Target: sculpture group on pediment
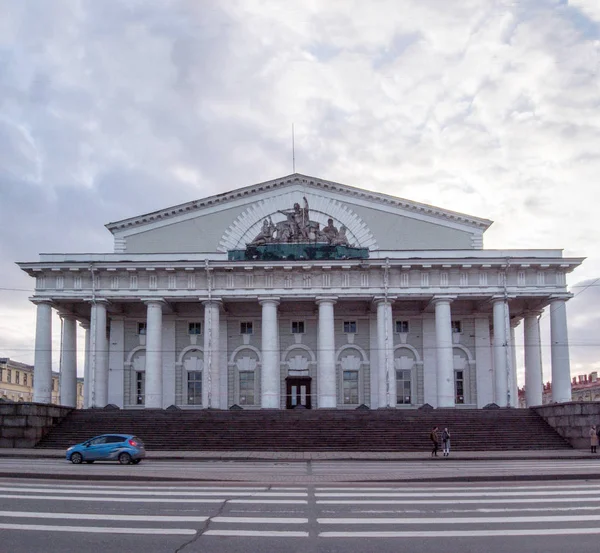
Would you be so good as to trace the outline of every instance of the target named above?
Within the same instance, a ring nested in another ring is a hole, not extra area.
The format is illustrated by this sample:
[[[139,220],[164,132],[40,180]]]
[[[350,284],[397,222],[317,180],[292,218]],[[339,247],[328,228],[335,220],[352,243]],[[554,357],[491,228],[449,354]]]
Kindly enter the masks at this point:
[[[321,229],[319,222],[310,220],[309,213],[309,204],[304,196],[302,208],[299,203],[295,203],[292,209],[277,211],[285,216],[286,220],[274,224],[270,216],[264,219],[260,232],[248,246],[259,246],[269,244],[294,243],[307,243],[311,242],[322,243],[333,246],[350,246],[346,234],[347,228],[342,225],[339,230],[333,225],[333,219],[329,217],[327,226]]]

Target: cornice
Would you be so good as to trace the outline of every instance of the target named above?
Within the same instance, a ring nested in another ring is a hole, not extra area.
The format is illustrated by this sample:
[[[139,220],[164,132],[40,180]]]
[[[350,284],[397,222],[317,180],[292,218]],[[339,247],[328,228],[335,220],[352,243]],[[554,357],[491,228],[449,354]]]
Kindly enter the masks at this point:
[[[332,191],[345,196],[369,201],[375,204],[387,205],[418,214],[433,216],[464,225],[470,226],[484,231],[492,224],[491,220],[480,218],[393,196],[305,175],[295,173],[290,175],[256,184],[208,197],[203,199],[192,201],[142,215],[106,224],[106,228],[113,234],[126,229],[166,220],[184,214],[225,203],[245,197],[250,197],[262,192],[273,190],[277,190],[296,185],[309,186],[317,190]]]

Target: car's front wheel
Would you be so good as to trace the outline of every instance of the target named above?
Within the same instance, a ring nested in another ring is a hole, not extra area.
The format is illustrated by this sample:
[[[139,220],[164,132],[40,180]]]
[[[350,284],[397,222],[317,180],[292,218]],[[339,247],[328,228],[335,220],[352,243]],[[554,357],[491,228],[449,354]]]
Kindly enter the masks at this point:
[[[124,452],[120,454],[119,453],[118,459],[119,463],[123,465],[127,465],[131,463],[132,461],[131,455],[128,453]]]
[[[83,456],[80,453],[76,452],[71,455],[70,460],[73,464],[81,464],[83,460]]]

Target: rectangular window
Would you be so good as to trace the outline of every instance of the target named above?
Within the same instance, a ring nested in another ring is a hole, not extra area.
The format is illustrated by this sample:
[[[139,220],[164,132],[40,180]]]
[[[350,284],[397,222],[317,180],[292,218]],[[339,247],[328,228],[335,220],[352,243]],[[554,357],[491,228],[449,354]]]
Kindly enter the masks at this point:
[[[412,371],[408,370],[396,370],[396,380],[397,404],[408,405],[412,404],[411,391],[412,387],[411,385]]]
[[[255,376],[254,372],[250,371],[243,371],[239,373],[239,401],[240,405],[254,405],[255,401]]]
[[[464,371],[458,369],[455,373],[455,404],[464,404],[465,400],[464,399]]]
[[[202,371],[187,371],[187,405],[202,405]]]
[[[253,334],[253,323],[251,322],[241,322],[240,325],[240,334],[249,334],[249,335]]]
[[[400,321],[400,320],[395,322],[395,332],[398,333],[408,333],[409,331],[409,321]]]
[[[192,322],[188,324],[188,334],[191,335],[198,335],[202,334],[202,323],[200,322]]]
[[[16,384],[20,384],[20,373],[19,371],[15,371],[15,382]]]
[[[136,275],[130,275],[130,289],[137,289],[138,287],[138,276]]]
[[[359,404],[359,371],[343,371],[343,392],[344,404]]]
[[[5,380],[9,383],[13,382],[12,381],[12,373],[11,369],[7,369],[6,372],[6,376],[7,380]]]
[[[143,372],[138,371],[134,374],[136,374],[136,405],[144,405],[145,385],[145,376]]]
[[[349,334],[355,334],[357,331],[357,325],[356,321],[344,321],[343,325],[344,329],[344,333]]]
[[[28,382],[28,375],[25,373],[23,376],[23,385],[26,386],[27,386]]]
[[[138,323],[138,335],[146,335],[146,324],[145,322],[142,322]]]
[[[455,333],[462,333],[462,328],[461,321],[451,321],[452,332]]]
[[[305,333],[305,328],[304,321],[292,321],[291,326],[291,330],[292,334],[301,334]]]

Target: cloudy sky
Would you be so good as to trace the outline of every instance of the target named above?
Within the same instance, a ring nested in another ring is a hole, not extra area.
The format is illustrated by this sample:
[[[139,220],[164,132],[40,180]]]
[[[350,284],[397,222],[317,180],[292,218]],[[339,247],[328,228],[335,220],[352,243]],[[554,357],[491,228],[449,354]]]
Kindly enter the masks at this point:
[[[34,282],[13,263],[36,260],[40,252],[112,252],[111,234],[103,227],[106,223],[292,173],[290,127],[295,124],[297,172],[395,195],[494,220],[484,239],[486,248],[563,248],[566,256],[585,256],[588,260],[567,279],[575,296],[568,308],[573,374],[600,369],[600,278],[598,191],[594,185],[600,174],[600,3],[596,0],[169,0],[0,0],[0,355],[32,364],[35,310],[28,300]],[[53,325],[58,350],[58,324]]]

